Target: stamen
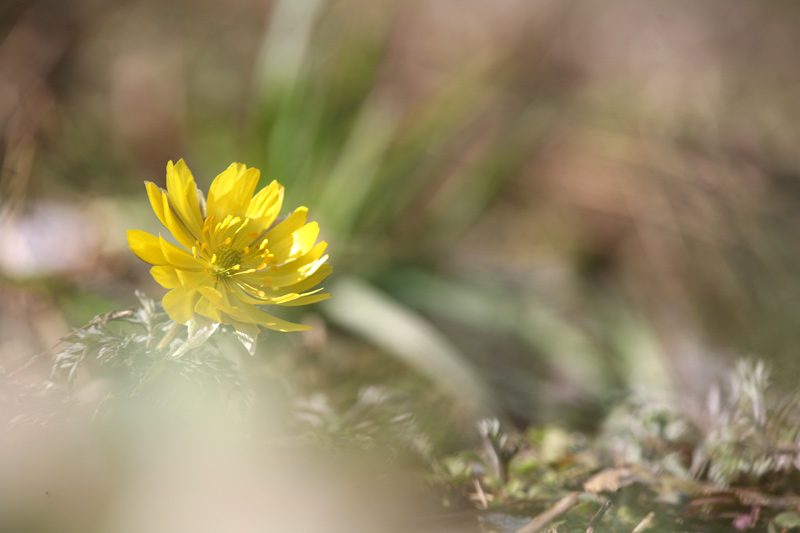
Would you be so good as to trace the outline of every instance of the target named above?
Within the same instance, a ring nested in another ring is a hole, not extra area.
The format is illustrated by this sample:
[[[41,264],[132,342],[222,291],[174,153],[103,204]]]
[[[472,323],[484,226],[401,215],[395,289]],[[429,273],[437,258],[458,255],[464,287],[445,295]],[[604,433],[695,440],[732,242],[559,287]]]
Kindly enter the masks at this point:
[[[232,215],[227,215],[224,220],[216,225],[215,229],[215,233],[219,232],[220,228],[225,228],[230,227],[234,218]]]
[[[249,218],[245,218],[241,225],[236,229],[235,234],[237,234],[243,229],[247,226],[250,220]]]
[[[267,298],[267,294],[263,291],[249,284],[242,284],[242,287],[245,292],[254,298],[265,299]]]
[[[214,221],[215,217],[214,215],[210,215],[206,220],[203,227],[203,233],[207,233],[210,232],[212,226]]]

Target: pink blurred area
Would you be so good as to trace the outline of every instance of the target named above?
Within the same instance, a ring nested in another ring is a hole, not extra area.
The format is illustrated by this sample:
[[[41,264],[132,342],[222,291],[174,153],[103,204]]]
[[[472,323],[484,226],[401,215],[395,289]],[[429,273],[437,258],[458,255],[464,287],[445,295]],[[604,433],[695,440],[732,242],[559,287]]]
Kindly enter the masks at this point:
[[[34,206],[30,212],[22,216],[14,217],[6,226],[0,240],[0,266],[7,277],[16,278],[32,278],[66,274],[84,269],[92,269],[92,256],[98,254],[99,238],[96,228],[101,227],[81,209],[72,207],[68,204],[42,203]]]

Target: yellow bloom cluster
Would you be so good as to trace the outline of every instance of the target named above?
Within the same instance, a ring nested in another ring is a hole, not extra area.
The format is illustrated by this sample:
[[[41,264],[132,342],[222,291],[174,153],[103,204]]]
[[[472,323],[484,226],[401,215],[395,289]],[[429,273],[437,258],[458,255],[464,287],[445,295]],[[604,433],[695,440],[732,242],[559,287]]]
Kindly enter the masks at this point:
[[[275,180],[253,196],[261,171],[235,162],[212,181],[206,201],[198,190],[193,177],[184,160],[167,164],[167,191],[147,181],[146,188],[154,212],[181,246],[140,230],[129,230],[127,234],[130,247],[139,258],[153,266],[150,272],[157,282],[169,290],[162,300],[165,311],[176,322],[187,323],[196,313],[219,323],[232,325],[239,333],[255,339],[261,326],[280,331],[300,331],[310,327],[280,319],[264,312],[257,306],[266,305],[297,306],[316,302],[331,296],[314,289],[332,270],[324,254],[327,244],[323,241],[316,243],[319,231],[317,222],[306,223],[307,208],[301,206],[280,222],[275,223],[283,202],[284,188]]]

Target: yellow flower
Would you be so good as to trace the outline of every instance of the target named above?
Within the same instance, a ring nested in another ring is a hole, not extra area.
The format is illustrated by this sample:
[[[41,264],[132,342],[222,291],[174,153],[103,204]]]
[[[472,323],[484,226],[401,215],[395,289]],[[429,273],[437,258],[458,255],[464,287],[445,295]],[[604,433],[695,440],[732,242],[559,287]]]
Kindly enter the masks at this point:
[[[197,188],[191,172],[182,159],[175,165],[170,161],[167,167],[167,191],[161,189],[152,182],[145,182],[152,207],[159,219],[182,247],[143,231],[131,230],[127,232],[130,247],[139,258],[153,265],[150,271],[155,280],[170,291],[162,298],[165,311],[175,322],[186,323],[198,314],[218,323],[233,325],[239,335],[255,339],[259,326],[280,331],[298,331],[310,328],[280,319],[264,312],[257,306],[266,305],[295,306],[317,302],[331,296],[312,289],[332,271],[324,252],[327,245],[324,241],[315,244],[319,231],[317,222],[306,223],[307,207],[300,207],[280,222],[275,223],[283,201],[284,189],[275,180],[253,196],[260,174],[260,170],[234,162],[212,182],[206,202]]]

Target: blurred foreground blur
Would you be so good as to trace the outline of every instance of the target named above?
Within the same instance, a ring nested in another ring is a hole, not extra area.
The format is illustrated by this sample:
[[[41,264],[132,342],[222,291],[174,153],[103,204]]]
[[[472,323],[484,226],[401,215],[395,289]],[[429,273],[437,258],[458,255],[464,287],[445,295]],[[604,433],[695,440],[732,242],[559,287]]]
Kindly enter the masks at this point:
[[[401,398],[428,442],[431,457],[475,444],[474,420],[489,414],[518,429],[550,423],[593,434],[623,397],[647,390],[703,402],[740,356],[754,355],[773,365],[773,384],[793,391],[800,366],[794,339],[800,318],[798,140],[800,9],[790,2],[736,4],[712,2],[399,0],[174,2],[19,0],[0,7],[0,480],[0,530],[84,531],[264,530],[327,531],[390,531],[391,511],[363,501],[365,493],[422,511],[395,491],[367,491],[380,468],[353,466],[363,477],[327,472],[339,463],[284,442],[306,432],[285,428],[287,413],[304,406],[321,440],[370,417],[359,413],[372,390]],[[278,178],[286,187],[288,205],[307,205],[331,247],[333,299],[293,317],[316,327],[297,335],[264,334],[255,359],[224,343],[221,349],[256,396],[236,416],[191,390],[176,415],[131,396],[104,416],[95,415],[114,386],[81,366],[79,387],[70,388],[50,373],[59,339],[104,313],[138,305],[135,289],[158,301],[164,292],[125,245],[125,229],[162,231],[148,204],[142,181],[163,185],[166,161],[185,157],[202,189],[234,159],[261,169],[264,182]]]

